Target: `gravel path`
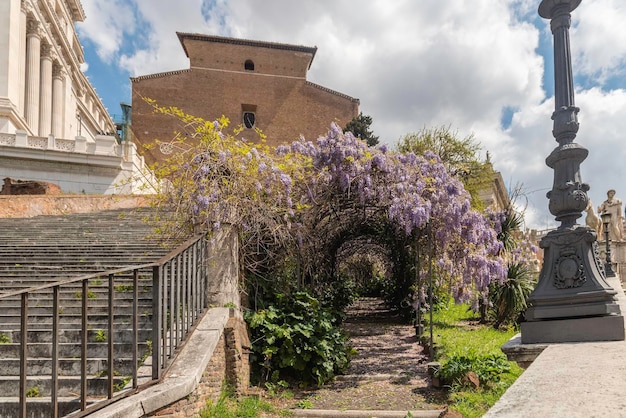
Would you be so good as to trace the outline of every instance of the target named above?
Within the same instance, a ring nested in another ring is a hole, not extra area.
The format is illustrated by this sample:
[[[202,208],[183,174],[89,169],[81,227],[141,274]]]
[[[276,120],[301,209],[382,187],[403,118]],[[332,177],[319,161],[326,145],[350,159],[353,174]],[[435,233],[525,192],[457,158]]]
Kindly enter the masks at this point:
[[[421,410],[444,409],[445,395],[442,391],[430,387],[426,367],[429,358],[422,353],[422,347],[418,344],[413,326],[402,323],[387,310],[379,299],[369,298],[361,298],[348,309],[344,329],[349,333],[351,344],[357,351],[345,376],[338,376],[334,382],[319,389],[297,391],[294,398],[278,406],[285,408],[295,408],[305,406],[310,409],[349,410]]]

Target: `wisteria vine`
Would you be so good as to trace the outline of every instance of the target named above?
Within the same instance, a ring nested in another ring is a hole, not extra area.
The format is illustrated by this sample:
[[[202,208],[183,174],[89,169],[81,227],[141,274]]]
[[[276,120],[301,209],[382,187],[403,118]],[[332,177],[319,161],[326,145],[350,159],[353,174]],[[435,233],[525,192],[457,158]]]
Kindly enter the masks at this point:
[[[227,224],[235,226],[240,232],[245,269],[256,274],[267,274],[287,257],[299,256],[306,262],[316,257],[315,252],[332,247],[334,252],[328,262],[333,264],[342,240],[359,238],[360,230],[372,234],[379,230],[387,231],[386,244],[395,239],[400,249],[407,242],[430,233],[437,268],[451,285],[449,289],[457,300],[466,301],[484,296],[490,282],[506,278],[505,264],[500,256],[502,249],[493,222],[470,208],[469,197],[462,184],[449,173],[436,155],[429,152],[422,156],[388,151],[385,147],[371,148],[348,132],[344,132],[333,122],[327,134],[312,142],[303,138],[275,149],[265,146],[263,140],[253,142],[243,139],[241,129],[235,129],[233,134],[224,133],[229,123],[224,117],[213,123],[189,116],[174,108],[156,108],[162,113],[178,117],[193,135],[179,145],[181,151],[161,167],[160,175],[171,183],[168,192],[161,195],[161,205],[179,215],[170,231],[217,230]],[[332,276],[334,266],[330,265],[328,270]],[[415,263],[406,256],[404,262]]]

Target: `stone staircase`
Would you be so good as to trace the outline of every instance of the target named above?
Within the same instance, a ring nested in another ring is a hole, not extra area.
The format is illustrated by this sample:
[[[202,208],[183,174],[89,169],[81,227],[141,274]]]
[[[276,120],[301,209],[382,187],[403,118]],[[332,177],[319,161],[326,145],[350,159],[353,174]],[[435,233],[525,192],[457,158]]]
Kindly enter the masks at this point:
[[[115,210],[95,213],[37,217],[25,219],[0,219],[0,296],[4,294],[0,299],[0,418],[18,416],[21,296],[5,297],[11,292],[94,273],[151,263],[168,253],[173,248],[148,237],[153,228],[143,222],[147,209],[129,211]],[[52,289],[28,293],[27,371],[27,409],[29,417],[50,417],[50,405],[52,362]],[[58,303],[59,321],[59,407],[61,416],[79,408],[81,363],[82,285],[80,281],[60,287]],[[108,380],[107,376],[109,275],[89,278],[87,298],[88,311],[87,324],[87,393],[93,400],[107,396]],[[125,386],[133,370],[132,347],[133,301],[134,291],[132,272],[114,275],[114,382],[117,390]],[[138,343],[140,359],[149,354],[152,325],[152,268],[138,271]]]

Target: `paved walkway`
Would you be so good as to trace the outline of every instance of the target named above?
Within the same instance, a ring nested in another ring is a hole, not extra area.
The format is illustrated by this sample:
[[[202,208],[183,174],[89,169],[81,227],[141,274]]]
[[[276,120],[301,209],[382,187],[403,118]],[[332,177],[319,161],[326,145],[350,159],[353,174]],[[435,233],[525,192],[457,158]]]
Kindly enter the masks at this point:
[[[626,341],[609,342],[567,343],[549,345],[507,391],[485,416],[489,418],[502,417],[512,418],[559,417],[575,418],[604,417],[626,417]],[[606,280],[618,293],[618,298],[622,314],[626,316],[626,298],[618,277]]]
[[[442,391],[431,387],[426,368],[427,357],[423,353],[416,336],[414,327],[407,324],[385,307],[382,300],[375,298],[361,298],[347,309],[347,317],[343,326],[350,336],[350,344],[357,352],[351,363],[346,375],[338,376],[336,380],[321,388],[312,388],[297,394],[295,399],[281,407],[291,409],[294,415],[302,417],[342,417],[346,418],[393,417],[438,418],[446,405],[436,402],[445,397]],[[310,403],[310,409],[293,409],[298,401],[305,400]]]

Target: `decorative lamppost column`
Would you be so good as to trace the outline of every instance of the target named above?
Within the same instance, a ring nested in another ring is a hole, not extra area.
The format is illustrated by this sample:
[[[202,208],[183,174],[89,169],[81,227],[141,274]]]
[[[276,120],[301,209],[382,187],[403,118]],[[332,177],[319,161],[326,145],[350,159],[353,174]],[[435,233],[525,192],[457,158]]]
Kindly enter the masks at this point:
[[[607,212],[601,213],[601,216],[605,238],[606,250],[605,257],[605,269],[606,277],[615,277],[615,273],[612,268],[611,251],[610,247],[609,230],[609,226],[611,219],[611,213]]]
[[[522,343],[613,340],[624,340],[624,321],[615,299],[616,291],[605,281],[605,272],[599,257],[596,231],[577,223],[589,200],[587,194],[589,186],[581,181],[580,165],[587,157],[588,151],[574,141],[579,128],[577,117],[579,109],[575,106],[569,35],[572,11],[580,4],[581,0],[541,0],[538,11],[540,16],[550,20],[554,41],[555,109],[553,116],[553,135],[558,145],[546,159],[546,164],[555,171],[552,190],[548,194],[550,211],[561,225],[541,240],[540,247],[544,249],[544,261],[537,286],[529,298],[529,307],[525,314],[526,321],[521,324]]]

